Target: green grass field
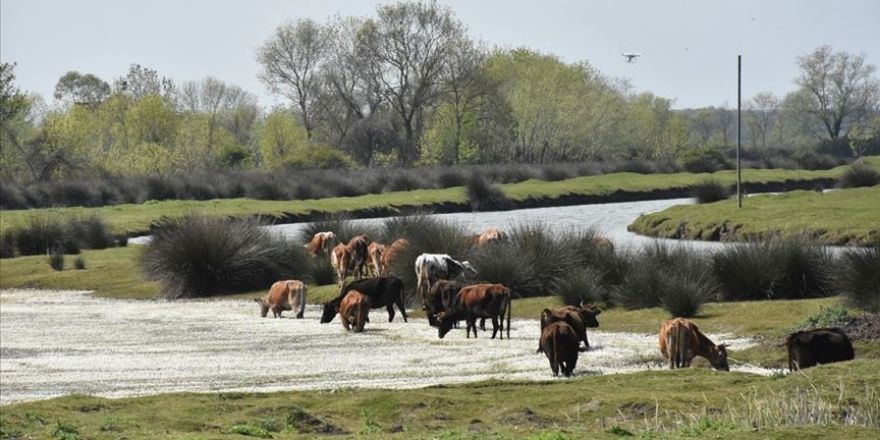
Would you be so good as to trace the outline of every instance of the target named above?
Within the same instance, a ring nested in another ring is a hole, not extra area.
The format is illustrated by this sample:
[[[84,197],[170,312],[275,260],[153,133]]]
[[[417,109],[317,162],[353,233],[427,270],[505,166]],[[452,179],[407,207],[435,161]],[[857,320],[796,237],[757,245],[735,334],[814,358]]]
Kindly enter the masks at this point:
[[[656,213],[642,215],[628,228],[632,231],[654,237],[741,241],[780,235],[797,235],[804,234],[826,244],[843,245],[849,244],[864,245],[880,242],[880,187],[845,189],[824,193],[809,191],[797,191],[776,195],[762,195],[745,198],[741,209],[737,208],[735,198],[708,204],[675,206]]]
[[[150,223],[163,216],[178,216],[193,212],[222,216],[237,216],[258,215],[279,218],[287,214],[299,214],[314,213],[329,214],[363,209],[392,208],[398,209],[428,207],[445,203],[466,203],[466,196],[463,186],[439,190],[418,190],[312,200],[280,201],[266,201],[250,199],[223,199],[204,201],[150,201],[137,205],[120,205],[92,208],[80,207],[25,210],[4,210],[0,216],[0,231],[25,223],[30,215],[45,213],[67,216],[98,215],[106,221],[112,232],[132,234],[147,232]],[[710,174],[677,173],[671,174],[653,174],[619,173],[581,177],[552,182],[533,180],[512,184],[500,185],[507,197],[517,201],[530,199],[555,198],[567,195],[609,195],[619,191],[634,193],[645,193],[688,187],[710,176],[726,183],[734,183],[735,171],[721,171]],[[797,170],[744,170],[743,181],[758,183],[794,181],[807,181],[823,178],[836,178],[847,168],[843,166],[828,170],[813,171]]]

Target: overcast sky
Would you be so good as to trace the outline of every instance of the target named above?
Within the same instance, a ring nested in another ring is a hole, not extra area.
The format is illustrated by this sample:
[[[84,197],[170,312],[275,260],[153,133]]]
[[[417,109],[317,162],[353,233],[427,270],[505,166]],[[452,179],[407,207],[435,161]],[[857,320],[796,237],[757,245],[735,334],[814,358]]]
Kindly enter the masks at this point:
[[[744,55],[744,99],[764,90],[783,95],[794,88],[793,81],[797,75],[796,58],[824,44],[866,56],[869,63],[880,66],[880,0],[733,0],[556,1],[552,0],[442,0],[468,28],[471,37],[502,48],[526,47],[558,56],[568,62],[586,60],[609,76],[629,78],[635,89],[674,99],[676,109],[736,103],[736,54]],[[49,100],[57,79],[69,70],[92,73],[109,82],[125,73],[129,64],[139,63],[179,82],[213,76],[257,94],[263,105],[286,104],[282,99],[270,96],[256,76],[260,68],[253,53],[282,22],[308,17],[322,22],[334,14],[364,16],[373,15],[376,5],[390,2],[344,0],[254,0],[250,1],[168,0],[133,1],[117,0],[1,0],[0,5],[0,60],[19,63],[15,71],[19,88],[40,93]],[[626,51],[643,53],[636,63],[627,64],[620,53]]]

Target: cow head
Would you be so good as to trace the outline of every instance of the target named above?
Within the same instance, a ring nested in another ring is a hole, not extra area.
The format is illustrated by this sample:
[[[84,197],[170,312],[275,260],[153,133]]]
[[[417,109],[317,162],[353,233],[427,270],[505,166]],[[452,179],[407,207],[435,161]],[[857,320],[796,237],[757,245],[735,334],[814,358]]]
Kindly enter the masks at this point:
[[[710,355],[709,360],[711,364],[716,370],[723,371],[729,371],[728,358],[726,348],[727,344],[721,344],[710,348]]]
[[[601,313],[601,309],[590,304],[585,305],[582,301],[580,304],[580,311],[579,313],[583,322],[586,327],[593,328],[599,327],[599,323],[596,317]]]
[[[332,301],[323,304],[323,310],[321,319],[319,323],[327,323],[331,322],[338,312],[338,304],[334,304]]]
[[[260,304],[261,310],[261,317],[265,318],[267,315],[270,308],[270,305],[262,298],[253,298],[254,301]]]
[[[440,339],[443,339],[446,334],[452,329],[455,322],[455,320],[445,312],[441,312],[435,315],[437,323],[438,331],[438,335]]]

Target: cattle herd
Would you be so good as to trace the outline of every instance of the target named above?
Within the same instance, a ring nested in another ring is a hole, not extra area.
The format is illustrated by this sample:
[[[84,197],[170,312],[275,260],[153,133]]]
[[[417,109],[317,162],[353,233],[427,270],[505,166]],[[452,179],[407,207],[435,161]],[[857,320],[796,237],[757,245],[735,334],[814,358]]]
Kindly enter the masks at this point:
[[[363,332],[370,309],[386,307],[389,321],[393,321],[396,306],[406,323],[404,283],[390,272],[391,263],[401,250],[408,246],[407,240],[399,239],[387,246],[370,240],[365,234],[355,236],[346,243],[333,244],[336,239],[334,232],[319,232],[303,247],[316,258],[329,258],[338,278],[340,294],[324,304],[320,323],[330,323],[338,313],[346,331]],[[466,261],[459,261],[446,254],[422,254],[415,260],[414,269],[417,281],[416,292],[421,301],[430,325],[437,328],[441,339],[462,320],[466,323],[466,337],[477,336],[477,318],[480,322],[479,328],[485,331],[485,321],[490,318],[493,326],[491,338],[510,338],[511,290],[502,284],[466,284],[458,280],[462,275],[477,274],[476,269]],[[548,358],[553,375],[570,376],[577,365],[579,352],[589,350],[587,328],[596,328],[601,310],[593,305],[583,303],[577,306],[565,306],[556,310],[544,309],[540,316],[540,335],[537,353],[544,353]],[[689,367],[695,356],[705,357],[716,370],[729,371],[728,357],[725,344],[715,344],[691,321],[680,317],[662,322],[659,331],[659,348],[671,369]],[[786,340],[790,371],[822,364],[854,359],[853,347],[846,334],[840,328],[823,328],[792,333]],[[253,299],[260,304],[262,317],[266,317],[270,308],[276,318],[285,310],[295,310],[298,318],[303,318],[306,292],[306,284],[296,279],[275,282],[266,297]],[[473,237],[474,246],[485,246],[495,241],[504,239],[504,234],[495,227]],[[597,245],[613,246],[607,239],[597,236]],[[345,279],[351,275],[356,279],[346,284]]]

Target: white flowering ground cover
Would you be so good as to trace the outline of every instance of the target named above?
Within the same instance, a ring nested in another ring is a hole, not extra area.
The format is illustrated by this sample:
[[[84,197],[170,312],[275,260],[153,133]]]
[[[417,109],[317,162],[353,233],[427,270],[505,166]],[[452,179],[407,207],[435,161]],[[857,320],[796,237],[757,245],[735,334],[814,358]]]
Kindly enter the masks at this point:
[[[134,301],[95,298],[83,291],[0,290],[0,404],[43,399],[74,393],[113,397],[122,397],[184,391],[199,392],[304,390],[348,388],[410,388],[493,379],[542,381],[553,380],[546,357],[535,353],[540,328],[537,320],[513,320],[510,340],[492,340],[482,331],[478,339],[466,339],[464,329],[454,330],[441,341],[424,319],[412,319],[405,324],[399,314],[391,324],[384,309],[373,310],[364,334],[346,333],[337,319],[329,324],[319,324],[320,309],[316,306],[307,307],[304,319],[296,319],[287,311],[283,319],[260,318],[257,304],[244,300]],[[622,373],[662,367],[655,334],[589,331],[592,351],[581,353],[575,375]],[[729,343],[734,351],[754,344],[747,339],[711,333],[710,339]],[[771,370],[733,366],[735,370],[767,375]]]

